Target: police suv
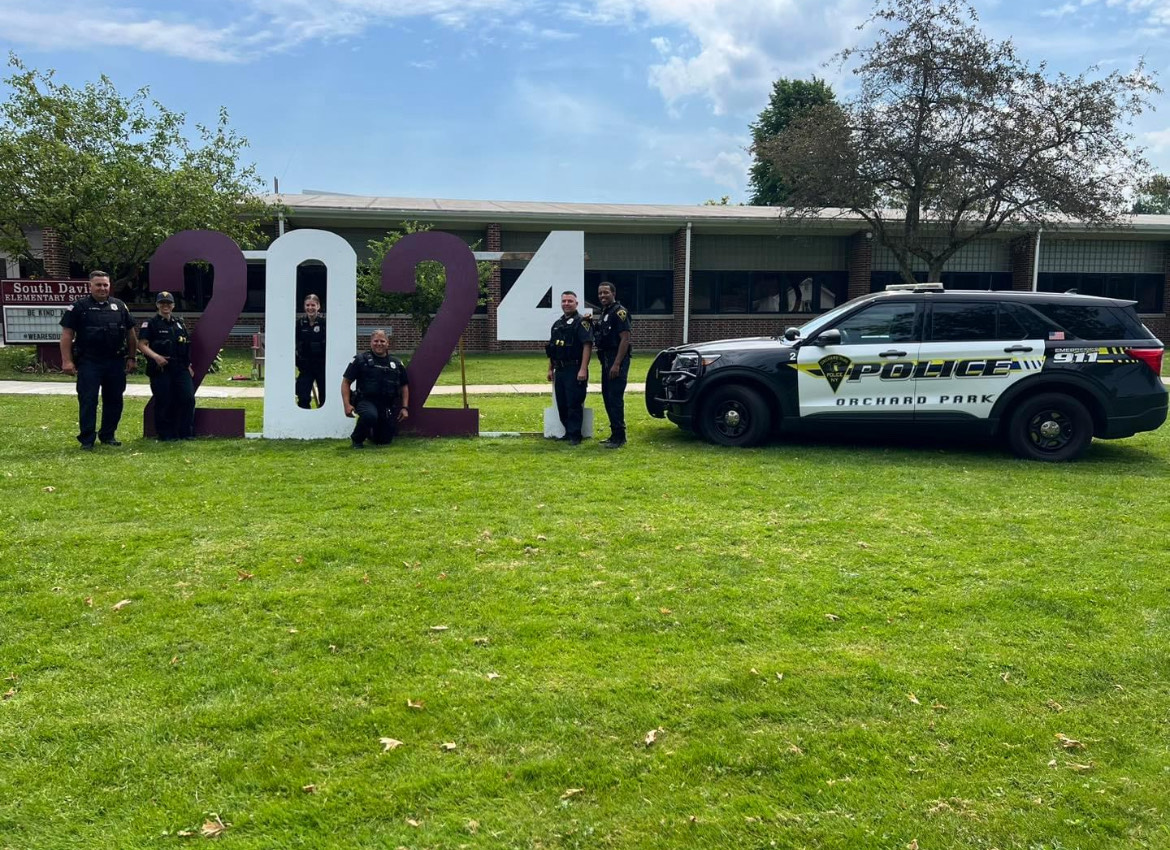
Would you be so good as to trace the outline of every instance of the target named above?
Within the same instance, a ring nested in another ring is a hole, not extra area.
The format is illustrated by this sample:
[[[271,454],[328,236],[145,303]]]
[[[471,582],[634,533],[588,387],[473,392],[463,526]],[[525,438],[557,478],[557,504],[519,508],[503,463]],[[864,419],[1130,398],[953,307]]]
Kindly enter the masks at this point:
[[[841,427],[856,434],[886,427],[1004,438],[1016,455],[1033,460],[1066,461],[1081,455],[1094,436],[1110,440],[1157,428],[1167,419],[1167,390],[1160,378],[1164,345],[1141,323],[1131,301],[1078,295],[1005,291],[945,291],[941,284],[899,285],[849,302],[777,337],[735,339],[672,348],[659,353],[647,375],[646,402],[650,415],[667,419],[718,444],[750,447],[777,433],[822,432]]]

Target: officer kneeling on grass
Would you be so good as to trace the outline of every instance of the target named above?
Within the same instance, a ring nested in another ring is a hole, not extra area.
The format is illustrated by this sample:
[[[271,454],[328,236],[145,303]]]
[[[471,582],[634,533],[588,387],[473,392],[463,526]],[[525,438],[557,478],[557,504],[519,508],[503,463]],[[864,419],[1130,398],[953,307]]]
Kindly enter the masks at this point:
[[[399,423],[408,417],[409,391],[407,372],[401,361],[389,353],[389,340],[385,330],[374,330],[370,340],[370,351],[357,355],[345,370],[341,386],[341,394],[347,418],[357,416],[358,421],[351,436],[352,448],[363,449],[365,440],[370,439],[376,444],[390,444],[397,432]],[[351,386],[356,381],[359,389],[351,392]]]
[[[145,355],[154,405],[155,429],[159,442],[193,439],[193,424],[195,405],[189,334],[181,318],[173,316],[174,299],[170,292],[162,291],[156,298],[158,314],[141,324],[138,337],[138,349]]]

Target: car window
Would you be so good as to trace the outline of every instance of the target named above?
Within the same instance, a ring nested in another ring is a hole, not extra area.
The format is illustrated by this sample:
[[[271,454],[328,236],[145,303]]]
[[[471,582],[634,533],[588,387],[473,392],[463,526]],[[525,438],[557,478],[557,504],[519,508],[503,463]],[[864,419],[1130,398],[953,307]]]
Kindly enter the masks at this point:
[[[931,334],[929,338],[934,342],[997,340],[997,305],[993,302],[985,303],[937,302],[932,305]]]
[[[1127,320],[1124,311],[1108,306],[1065,304],[1037,304],[1036,309],[1074,337],[1085,340],[1116,340],[1131,339],[1137,330]]]
[[[842,321],[835,326],[841,333],[842,345],[860,345],[912,341],[915,337],[916,303],[902,302],[900,303],[884,303],[872,305]]]

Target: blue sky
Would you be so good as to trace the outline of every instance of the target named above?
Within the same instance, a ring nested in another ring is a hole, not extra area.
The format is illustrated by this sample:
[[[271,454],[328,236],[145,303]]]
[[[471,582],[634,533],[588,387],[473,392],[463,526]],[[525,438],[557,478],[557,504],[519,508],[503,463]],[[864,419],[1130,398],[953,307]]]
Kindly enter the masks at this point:
[[[278,176],[283,191],[315,190],[414,197],[643,203],[696,203],[725,195],[746,201],[748,125],[764,104],[773,78],[819,75],[848,97],[852,76],[822,64],[841,48],[856,43],[870,0],[216,0],[195,3],[136,0],[0,0],[0,49],[15,51],[31,68],[54,69],[65,82],[80,83],[105,73],[125,92],[147,85],[158,100],[198,121],[212,122],[220,104],[228,108],[233,126],[251,140],[250,155],[267,181]],[[1129,70],[1141,55],[1170,89],[1170,0],[975,0],[985,29],[998,38],[1012,37],[1027,59],[1076,74],[1090,65]],[[1170,96],[1162,94],[1134,129],[1156,167],[1170,173]]]

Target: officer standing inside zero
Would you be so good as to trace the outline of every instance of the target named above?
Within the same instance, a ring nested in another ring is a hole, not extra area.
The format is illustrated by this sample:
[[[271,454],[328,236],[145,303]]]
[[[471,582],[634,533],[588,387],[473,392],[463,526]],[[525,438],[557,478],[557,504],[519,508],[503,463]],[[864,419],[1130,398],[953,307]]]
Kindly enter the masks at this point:
[[[140,326],[138,348],[147,358],[147,371],[154,403],[155,428],[158,439],[164,442],[193,438],[193,424],[195,405],[189,334],[181,318],[173,315],[174,299],[170,292],[161,291],[156,298],[158,313]]]
[[[631,339],[631,324],[628,311],[618,302],[615,284],[603,281],[598,287],[598,298],[603,310],[600,319],[593,322],[593,329],[601,367],[601,389],[606,411],[610,424],[610,437],[600,444],[607,448],[618,448],[626,444],[626,429],[624,415],[624,397],[630,365]]]
[[[122,300],[111,297],[111,282],[107,272],[95,270],[89,273],[90,294],[78,300],[63,315],[60,322],[63,329],[59,343],[64,374],[77,375],[77,392],[79,404],[79,440],[82,449],[92,450],[96,438],[106,445],[121,446],[116,438],[116,430],[121,418],[127,373],[136,370],[137,339],[134,320]],[[102,403],[101,427],[96,429],[99,389]]]
[[[347,418],[357,416],[358,421],[351,435],[352,448],[362,449],[367,438],[377,444],[389,444],[397,433],[399,423],[408,418],[409,390],[407,371],[401,361],[390,353],[388,336],[384,330],[374,330],[370,340],[370,351],[358,354],[345,370],[341,384],[341,396]],[[350,390],[355,380],[358,387],[357,391]]]
[[[548,380],[553,381],[559,417],[566,432],[564,438],[572,445],[579,445],[582,441],[583,407],[587,392],[588,370],[593,344],[593,337],[590,320],[581,316],[577,311],[578,303],[575,292],[566,291],[561,294],[562,316],[552,325],[550,341],[546,346],[546,354],[549,359]]]
[[[323,406],[325,401],[326,335],[325,317],[320,314],[320,301],[317,295],[309,294],[304,301],[304,315],[298,318],[295,333],[295,363],[298,369],[295,389],[298,407],[309,409],[314,383],[317,390],[317,407]]]

